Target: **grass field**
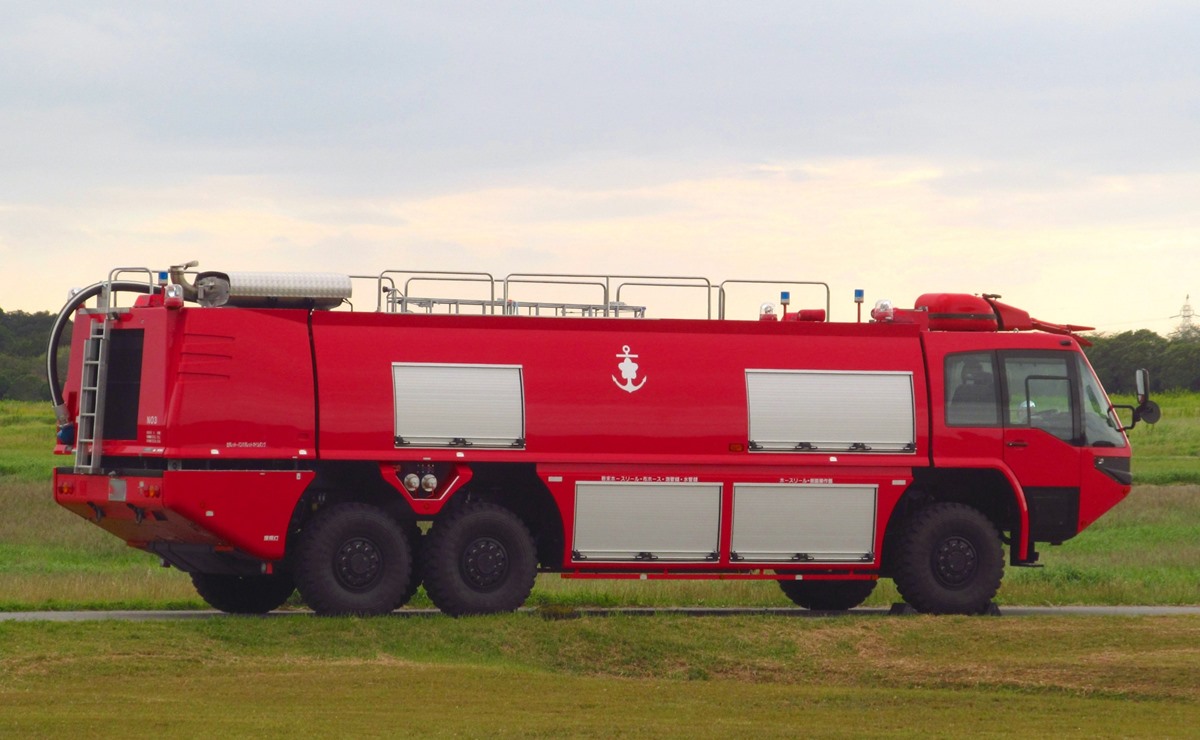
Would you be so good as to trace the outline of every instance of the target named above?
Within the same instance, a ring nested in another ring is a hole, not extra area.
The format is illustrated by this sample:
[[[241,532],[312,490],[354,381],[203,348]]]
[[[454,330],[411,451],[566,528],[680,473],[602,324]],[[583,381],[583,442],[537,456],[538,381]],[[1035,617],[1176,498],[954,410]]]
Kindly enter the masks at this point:
[[[1112,617],[962,618],[615,617],[546,621],[531,613],[451,620],[442,618],[321,619],[303,616],[204,619],[178,622],[57,624],[0,623],[0,736],[378,736],[791,737],[801,734],[828,737],[1098,736],[1183,737],[1200,727],[1200,617]]]
[[[1153,398],[1163,408],[1163,419],[1156,425],[1139,424],[1127,433],[1134,451],[1133,466],[1136,482],[1161,484],[1180,483],[1200,484],[1200,393],[1172,392],[1157,395]],[[1133,397],[1113,397],[1114,404],[1135,405]]]
[[[49,481],[52,469],[56,465],[62,465],[62,458],[52,455],[55,442],[55,419],[51,404],[0,400],[0,481],[11,479],[23,481]]]

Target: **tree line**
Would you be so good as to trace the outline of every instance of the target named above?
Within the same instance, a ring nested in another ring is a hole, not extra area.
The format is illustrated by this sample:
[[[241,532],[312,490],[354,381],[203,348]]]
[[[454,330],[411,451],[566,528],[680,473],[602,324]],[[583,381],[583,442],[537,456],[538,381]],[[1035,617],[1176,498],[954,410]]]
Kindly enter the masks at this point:
[[[0,308],[0,400],[49,401],[50,396],[46,374],[46,352],[50,332],[57,315],[49,312],[28,313],[23,311],[7,312]],[[69,325],[64,332],[58,359],[60,375],[64,372],[67,357],[69,353],[70,329]]]
[[[1188,327],[1179,329],[1167,338],[1146,329],[1110,335],[1091,335],[1086,338],[1093,345],[1084,349],[1105,388],[1112,393],[1132,393],[1134,389],[1134,371],[1139,368],[1149,369],[1152,391],[1176,389],[1200,391],[1200,328]],[[0,308],[0,399],[50,401],[46,375],[45,356],[49,334],[57,315],[49,312],[28,313],[21,311],[6,312]],[[61,374],[64,370],[70,341],[70,326],[67,326],[60,346],[58,362]]]
[[[1180,328],[1167,338],[1149,330],[1130,331],[1112,335],[1093,335],[1086,338],[1094,344],[1085,349],[1088,358],[1105,388],[1111,393],[1134,393],[1134,372],[1140,367],[1150,371],[1151,391],[1178,390],[1200,391],[1200,328]]]

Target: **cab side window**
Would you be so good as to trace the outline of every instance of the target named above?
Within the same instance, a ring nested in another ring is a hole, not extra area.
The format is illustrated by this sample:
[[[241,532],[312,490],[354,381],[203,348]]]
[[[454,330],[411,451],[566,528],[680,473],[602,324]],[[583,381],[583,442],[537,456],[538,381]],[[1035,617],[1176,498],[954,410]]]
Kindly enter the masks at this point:
[[[1078,436],[1071,375],[1072,355],[1060,353],[1023,356],[1016,353],[1005,353],[1004,363],[1008,402],[1005,424],[1011,427],[1031,427],[1041,429],[1063,440],[1074,444]]]
[[[946,358],[945,368],[946,410],[946,423],[951,426],[998,426],[1000,422],[1000,410],[998,398],[994,355],[990,352],[976,352],[950,355]]]

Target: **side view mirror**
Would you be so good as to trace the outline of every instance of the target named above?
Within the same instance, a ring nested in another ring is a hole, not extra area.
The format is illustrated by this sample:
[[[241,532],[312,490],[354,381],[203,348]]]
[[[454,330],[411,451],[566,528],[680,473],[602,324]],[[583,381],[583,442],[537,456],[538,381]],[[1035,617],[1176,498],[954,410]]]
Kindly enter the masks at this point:
[[[1143,421],[1148,424],[1156,424],[1161,418],[1161,410],[1157,403],[1148,399],[1134,410],[1134,419],[1138,421]]]
[[[1135,379],[1136,395],[1139,406],[1147,402],[1149,398],[1149,377],[1148,372],[1145,368],[1136,370],[1135,375]]]

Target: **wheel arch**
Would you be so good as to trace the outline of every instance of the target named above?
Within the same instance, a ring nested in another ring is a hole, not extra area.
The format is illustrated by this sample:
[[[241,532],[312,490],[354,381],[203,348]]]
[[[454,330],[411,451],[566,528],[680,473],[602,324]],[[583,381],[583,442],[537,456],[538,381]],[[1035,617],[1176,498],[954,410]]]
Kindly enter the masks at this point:
[[[390,485],[382,478],[376,463],[329,463],[321,466],[312,482],[308,485],[295,504],[289,524],[286,551],[290,559],[305,527],[320,510],[333,505],[344,503],[362,503],[376,506],[410,527],[415,527],[417,518],[408,502]]]
[[[521,519],[534,538],[539,562],[548,570],[562,568],[564,542],[564,527],[561,513],[550,491],[539,477],[533,464],[516,464],[486,463],[472,466],[473,477],[465,487],[454,494],[443,509],[442,516],[471,501],[481,501],[507,508]]]
[[[976,509],[985,515],[1000,532],[1005,543],[1011,546],[1011,557],[1016,563],[1021,543],[1021,533],[1027,519],[1022,490],[1002,470],[995,468],[935,468],[916,471],[913,482],[901,497],[891,514],[885,531],[881,575],[891,576],[894,554],[894,545],[907,518],[917,511],[932,504],[944,502],[960,503]]]

